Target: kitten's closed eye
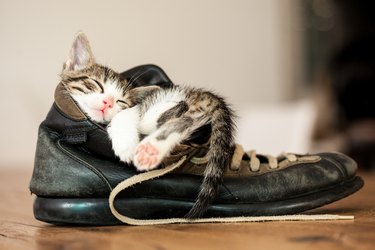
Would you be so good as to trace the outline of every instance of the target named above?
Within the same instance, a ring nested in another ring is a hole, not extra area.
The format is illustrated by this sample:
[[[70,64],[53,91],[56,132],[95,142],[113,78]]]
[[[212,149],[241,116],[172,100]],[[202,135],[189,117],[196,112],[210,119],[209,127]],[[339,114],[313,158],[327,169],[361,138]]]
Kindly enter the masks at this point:
[[[102,83],[95,79],[87,76],[81,76],[77,77],[70,77],[66,79],[66,82],[70,88],[78,91],[84,94],[92,93],[93,92],[104,93],[104,88]]]
[[[98,85],[101,91],[101,93],[104,93],[104,88],[102,84],[98,81],[96,79],[90,78],[90,80],[91,80],[97,84],[97,87]]]
[[[129,108],[130,107],[129,103],[125,102],[127,101],[122,100],[118,100],[115,102],[121,106],[121,107],[125,108]]]

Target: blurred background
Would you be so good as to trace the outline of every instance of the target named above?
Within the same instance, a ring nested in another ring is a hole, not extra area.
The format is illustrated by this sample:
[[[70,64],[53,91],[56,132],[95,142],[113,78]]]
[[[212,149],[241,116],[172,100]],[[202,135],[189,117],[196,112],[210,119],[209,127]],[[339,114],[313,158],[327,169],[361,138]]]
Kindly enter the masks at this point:
[[[375,68],[374,35],[374,4],[370,1],[340,0],[264,0],[260,1],[250,0],[121,0],[95,1],[0,0],[0,104],[4,110],[0,132],[0,168],[23,168],[32,169],[38,125],[44,118],[52,104],[54,90],[59,81],[59,75],[74,37],[78,31],[84,31],[90,40],[97,61],[120,71],[142,64],[152,63],[161,66],[175,83],[204,87],[225,96],[239,115],[237,141],[249,149],[256,149],[259,153],[276,154],[285,151],[300,153],[330,150],[346,152],[356,158],[363,169],[375,168],[375,107],[373,93]]]

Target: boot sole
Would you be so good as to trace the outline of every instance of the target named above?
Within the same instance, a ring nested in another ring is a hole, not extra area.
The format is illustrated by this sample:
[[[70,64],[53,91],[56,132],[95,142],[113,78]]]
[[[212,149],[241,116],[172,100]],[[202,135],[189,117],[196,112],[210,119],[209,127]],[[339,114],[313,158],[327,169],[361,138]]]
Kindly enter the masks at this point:
[[[364,184],[363,180],[358,175],[351,179],[340,183],[332,187],[312,193],[290,199],[263,203],[248,203],[214,204],[210,206],[204,217],[225,217],[248,216],[261,216],[282,215],[299,213],[328,204],[341,199],[352,194],[360,189]],[[113,216],[110,210],[107,198],[73,198],[39,197],[37,196],[34,202],[33,210],[35,218],[41,221],[53,224],[101,225],[116,225],[123,224]],[[183,217],[190,209],[195,202],[176,200],[170,200],[154,198],[118,198],[115,202],[115,206],[120,213],[129,217],[137,219],[178,218]]]

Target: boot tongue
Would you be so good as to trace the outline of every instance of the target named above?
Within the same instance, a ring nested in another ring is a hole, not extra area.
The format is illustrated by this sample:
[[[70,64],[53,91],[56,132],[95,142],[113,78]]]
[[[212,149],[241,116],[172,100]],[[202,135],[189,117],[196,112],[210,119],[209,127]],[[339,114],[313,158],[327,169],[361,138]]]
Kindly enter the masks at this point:
[[[87,120],[86,116],[80,109],[69,94],[65,87],[62,83],[59,83],[56,88],[54,97],[55,99],[55,103],[62,112],[67,116],[72,119],[81,121],[83,120]]]

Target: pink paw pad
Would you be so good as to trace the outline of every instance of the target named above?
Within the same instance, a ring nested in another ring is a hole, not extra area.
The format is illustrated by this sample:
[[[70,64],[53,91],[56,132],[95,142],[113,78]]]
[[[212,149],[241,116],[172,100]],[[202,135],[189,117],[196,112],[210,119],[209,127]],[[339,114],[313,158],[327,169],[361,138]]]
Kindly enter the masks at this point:
[[[147,144],[142,144],[137,147],[135,155],[136,165],[138,169],[143,170],[148,170],[153,168],[157,166],[158,156],[159,153],[157,148],[150,144],[151,143],[145,143]]]

